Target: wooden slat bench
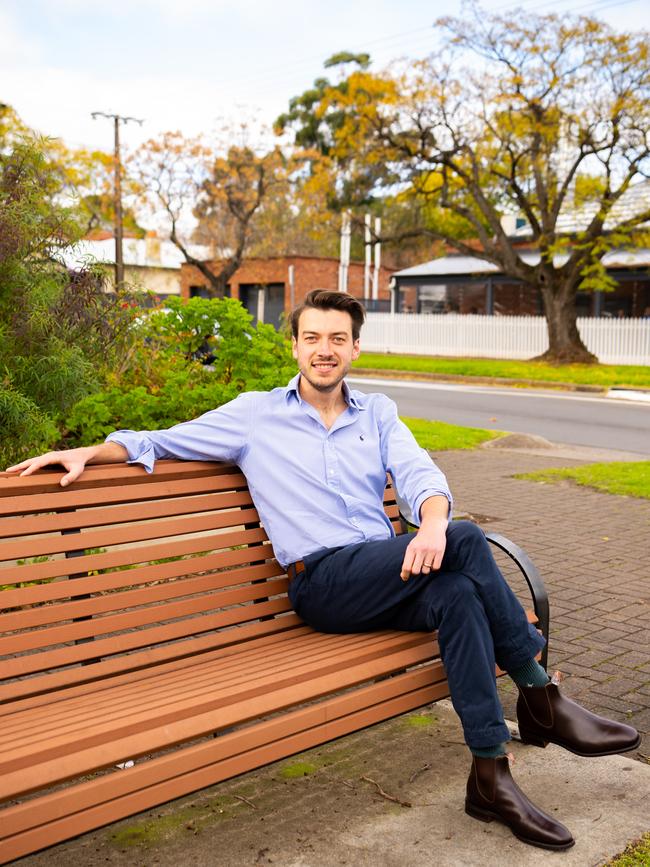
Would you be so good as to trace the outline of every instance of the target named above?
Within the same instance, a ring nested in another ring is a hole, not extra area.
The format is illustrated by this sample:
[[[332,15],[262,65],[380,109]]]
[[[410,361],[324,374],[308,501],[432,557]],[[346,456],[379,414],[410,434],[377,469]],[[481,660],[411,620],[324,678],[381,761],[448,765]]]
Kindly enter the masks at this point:
[[[286,594],[287,579],[260,524],[243,476],[236,466],[215,463],[160,461],[153,475],[127,465],[91,466],[71,488],[60,488],[61,471],[42,472],[30,477],[0,477],[0,864],[198,789],[449,695],[434,634],[391,631],[336,636],[312,631],[292,611]],[[502,537],[488,537],[514,559],[530,586],[538,620],[548,634],[548,610],[542,583],[526,556]],[[398,533],[403,530],[393,490],[388,485],[384,506]],[[116,767],[134,759],[134,767]]]

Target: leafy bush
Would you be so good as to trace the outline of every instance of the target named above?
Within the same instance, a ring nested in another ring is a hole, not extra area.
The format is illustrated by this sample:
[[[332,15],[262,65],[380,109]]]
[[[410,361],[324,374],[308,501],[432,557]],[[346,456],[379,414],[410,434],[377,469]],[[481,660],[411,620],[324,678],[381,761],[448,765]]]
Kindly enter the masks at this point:
[[[72,276],[57,259],[57,250],[79,239],[81,230],[75,209],[63,203],[60,172],[47,158],[45,144],[25,132],[3,138],[0,127],[0,468],[32,453],[51,448],[60,438],[60,422],[76,402],[99,386],[103,368],[116,342],[113,326],[118,320],[111,314],[111,303],[96,275],[88,271]]]
[[[261,323],[254,327],[251,316],[238,301],[232,299],[172,298],[167,299],[167,308],[143,315],[135,325],[139,339],[132,346],[119,371],[109,375],[107,387],[79,401],[67,418],[68,442],[85,445],[100,441],[115,429],[162,429],[197,416],[232,399],[244,390],[266,390],[286,383],[296,371],[288,341],[270,325]],[[215,358],[209,369],[194,357],[202,348]]]

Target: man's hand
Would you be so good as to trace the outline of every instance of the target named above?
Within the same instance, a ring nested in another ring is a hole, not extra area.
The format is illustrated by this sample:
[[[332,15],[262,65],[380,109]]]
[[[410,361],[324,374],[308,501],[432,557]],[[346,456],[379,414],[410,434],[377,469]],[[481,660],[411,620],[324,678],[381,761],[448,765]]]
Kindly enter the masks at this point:
[[[59,451],[53,451],[24,461],[6,469],[7,473],[17,473],[23,476],[27,476],[47,466],[56,465],[62,466],[68,471],[60,480],[61,487],[66,487],[80,477],[84,470],[87,463],[94,462],[116,462],[125,461],[128,456],[125,448],[118,443],[110,442],[99,445]]]
[[[400,575],[402,581],[407,581],[412,574],[428,574],[432,571],[440,569],[446,546],[446,534],[448,523],[449,504],[445,496],[433,496],[424,501],[420,510],[421,518],[421,525],[418,531],[406,549]]]

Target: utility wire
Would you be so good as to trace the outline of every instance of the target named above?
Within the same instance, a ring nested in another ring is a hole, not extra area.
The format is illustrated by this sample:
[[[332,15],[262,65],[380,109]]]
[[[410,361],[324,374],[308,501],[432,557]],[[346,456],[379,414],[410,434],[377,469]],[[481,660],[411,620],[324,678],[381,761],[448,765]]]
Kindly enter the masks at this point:
[[[323,62],[323,58],[304,57],[289,64],[269,68],[251,76],[229,79],[228,88],[238,90],[242,97],[246,91],[266,92],[283,84],[302,70],[306,72],[316,64]],[[383,57],[390,48],[392,43],[398,43],[400,49],[398,56],[403,56],[407,52],[430,46],[432,51],[435,47],[435,31],[431,25],[391,34],[372,40],[354,44],[347,49],[354,53],[359,53],[374,47],[380,48],[379,56]],[[591,0],[591,2],[568,5],[559,11],[569,13],[584,11],[596,13],[610,8],[614,8],[640,2],[638,0]],[[503,4],[487,9],[487,13],[495,13],[513,11],[526,5],[536,3],[536,11],[543,11],[551,7],[567,3],[567,0],[519,0],[520,2]],[[376,54],[371,60],[374,67],[380,62]],[[327,70],[323,70],[315,73],[327,76]]]

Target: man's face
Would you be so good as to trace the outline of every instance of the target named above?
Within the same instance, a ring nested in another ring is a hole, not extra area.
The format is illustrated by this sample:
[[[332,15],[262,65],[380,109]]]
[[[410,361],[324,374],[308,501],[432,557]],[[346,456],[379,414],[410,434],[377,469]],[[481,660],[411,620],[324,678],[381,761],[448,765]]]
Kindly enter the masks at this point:
[[[324,310],[308,308],[300,315],[297,339],[292,339],[293,356],[297,360],[300,373],[311,386],[320,392],[332,392],[337,388],[350,369],[351,362],[359,357],[360,352],[359,341],[352,338],[352,320],[348,313],[338,310]]]

